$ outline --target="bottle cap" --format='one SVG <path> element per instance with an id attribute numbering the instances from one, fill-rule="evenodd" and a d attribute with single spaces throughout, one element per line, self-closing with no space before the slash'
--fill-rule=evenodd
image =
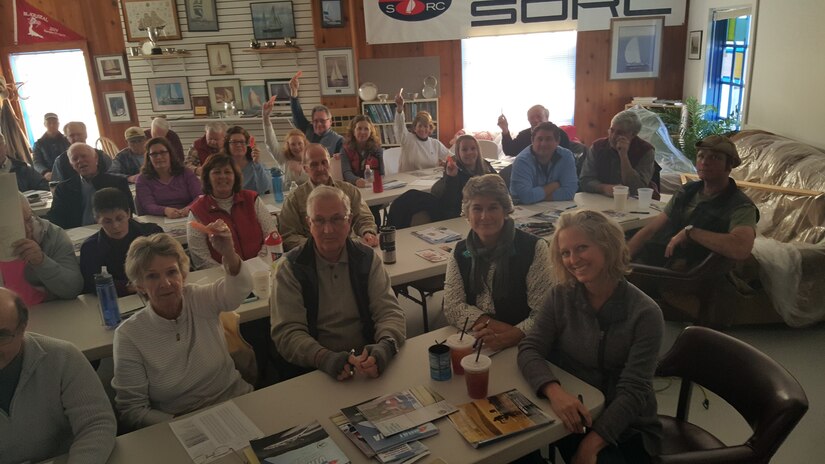
<path id="1" fill-rule="evenodd" d="M 276 167 L 274 167 L 270 169 L 270 171 L 272 176 L 282 176 L 283 174 L 283 173 L 280 168 Z"/>

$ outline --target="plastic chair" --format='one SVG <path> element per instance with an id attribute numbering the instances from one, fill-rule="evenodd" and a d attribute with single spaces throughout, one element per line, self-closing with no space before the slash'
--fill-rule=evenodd
<path id="1" fill-rule="evenodd" d="M 384 171 L 386 176 L 398 173 L 400 159 L 401 153 L 401 147 L 393 147 L 384 150 L 383 155 Z"/>
<path id="2" fill-rule="evenodd" d="M 495 142 L 488 140 L 478 140 L 479 147 L 483 158 L 492 159 L 494 160 L 499 159 L 499 146 Z"/>
<path id="3" fill-rule="evenodd" d="M 768 463 L 772 457 L 808 409 L 808 401 L 804 391 L 796 379 L 778 363 L 753 347 L 732 337 L 705 327 L 693 326 L 685 329 L 679 336 L 670 350 L 659 363 L 656 375 L 682 377 L 676 416 L 659 416 L 663 426 L 662 452 L 653 458 L 654 463 L 668 464 L 685 463 Z M 687 421 L 693 382 L 706 388 L 722 398 L 737 410 L 752 428 L 753 434 L 744 444 L 727 446 L 710 433 Z"/>
<path id="4" fill-rule="evenodd" d="M 98 138 L 95 144 L 95 148 L 99 149 L 108 155 L 113 159 L 117 154 L 120 151 L 114 141 L 106 137 L 102 136 Z"/>

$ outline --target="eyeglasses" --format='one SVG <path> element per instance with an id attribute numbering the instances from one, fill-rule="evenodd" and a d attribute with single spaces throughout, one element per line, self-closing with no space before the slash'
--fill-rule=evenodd
<path id="1" fill-rule="evenodd" d="M 18 325 L 15 329 L 8 333 L 0 333 L 0 346 L 4 346 L 10 344 L 18 335 L 21 324 Z"/>
<path id="2" fill-rule="evenodd" d="M 160 156 L 169 154 L 169 151 L 167 150 L 161 150 L 163 151 L 149 152 L 148 154 L 149 156 L 154 158 Z"/>
<path id="3" fill-rule="evenodd" d="M 247 142 L 243 140 L 239 140 L 237 141 L 230 141 L 229 144 L 238 146 L 247 145 Z"/>
<path id="4" fill-rule="evenodd" d="M 347 215 L 337 215 L 330 218 L 326 218 L 320 217 L 310 218 L 311 223 L 317 227 L 322 228 L 329 224 L 336 228 L 343 226 L 350 216 Z"/>
<path id="5" fill-rule="evenodd" d="M 330 118 L 326 118 L 322 119 L 313 119 L 312 122 L 314 124 L 325 124 L 326 122 L 330 120 Z"/>

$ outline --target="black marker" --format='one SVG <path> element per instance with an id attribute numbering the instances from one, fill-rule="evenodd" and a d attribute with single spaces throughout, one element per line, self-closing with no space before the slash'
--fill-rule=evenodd
<path id="1" fill-rule="evenodd" d="M 647 211 L 630 211 L 631 214 L 649 214 L 649 212 Z"/>
<path id="2" fill-rule="evenodd" d="M 583 431 L 583 433 L 587 433 L 586 420 L 586 419 L 583 414 L 579 411 L 579 413 L 581 424 Z M 580 394 L 578 394 L 578 399 L 583 406 L 583 396 Z"/>

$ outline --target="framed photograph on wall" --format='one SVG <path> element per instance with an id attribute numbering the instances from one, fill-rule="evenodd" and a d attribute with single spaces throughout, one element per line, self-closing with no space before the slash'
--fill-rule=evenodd
<path id="1" fill-rule="evenodd" d="M 260 115 L 262 111 L 262 104 L 267 101 L 265 86 L 260 80 L 256 82 L 245 82 L 241 84 L 242 108 L 247 115 Z"/>
<path id="2" fill-rule="evenodd" d="M 352 49 L 328 49 L 318 51 L 318 58 L 321 74 L 320 78 L 322 95 L 355 95 L 353 57 Z"/>
<path id="3" fill-rule="evenodd" d="M 129 108 L 128 100 L 125 92 L 121 91 L 122 92 L 108 92 L 103 94 L 106 105 L 108 115 L 110 122 L 114 123 L 123 122 L 130 122 L 131 118 Z"/>
<path id="4" fill-rule="evenodd" d="M 611 19 L 611 58 L 610 79 L 658 78 L 661 57 L 664 20 L 664 16 L 658 16 L 635 19 Z"/>
<path id="5" fill-rule="evenodd" d="M 219 27 L 215 0 L 186 0 L 185 2 L 188 26 L 188 32 L 219 31 Z"/>
<path id="6" fill-rule="evenodd" d="M 290 99 L 289 78 L 282 78 L 278 79 L 271 79 L 265 80 L 266 96 L 267 100 L 275 95 L 276 99 L 273 110 L 273 113 L 278 114 L 287 114 L 291 112 L 290 107 Z"/>
<path id="7" fill-rule="evenodd" d="M 121 0 L 122 10 L 128 43 L 148 39 L 146 27 L 161 27 L 159 40 L 174 40 L 181 39 L 181 33 L 175 0 Z"/>
<path id="8" fill-rule="evenodd" d="M 234 69 L 232 63 L 230 43 L 212 43 L 210 44 L 206 44 L 207 58 L 210 75 L 230 75 L 234 74 Z"/>
<path id="9" fill-rule="evenodd" d="M 105 55 L 101 56 L 95 56 L 95 62 L 99 81 L 116 80 L 125 80 L 129 77 L 127 75 L 125 61 L 122 55 Z"/>
<path id="10" fill-rule="evenodd" d="M 690 31 L 688 41 L 688 59 L 693 60 L 700 60 L 701 58 L 703 31 L 697 30 L 695 31 Z"/>
<path id="11" fill-rule="evenodd" d="M 211 112 L 211 108 L 210 99 L 208 96 L 192 96 L 193 108 L 193 113 L 195 118 L 205 118 L 209 116 Z"/>
<path id="12" fill-rule="evenodd" d="M 207 88 L 211 106 L 214 111 L 223 111 L 224 107 L 224 103 L 234 102 L 236 110 L 242 109 L 240 79 L 225 79 L 223 80 L 213 80 L 207 81 Z"/>
<path id="13" fill-rule="evenodd" d="M 296 36 L 292 1 L 273 1 L 269 2 L 251 3 L 250 8 L 252 18 L 254 38 L 257 40 L 265 40 L 280 39 L 288 37 L 294 39 Z"/>
<path id="14" fill-rule="evenodd" d="M 323 28 L 331 28 L 342 27 L 344 26 L 342 8 L 342 0 L 321 0 L 321 23 Z"/>
<path id="15" fill-rule="evenodd" d="M 170 78 L 153 78 L 147 79 L 149 87 L 153 111 L 159 112 L 170 111 L 184 111 L 192 109 L 188 85 L 188 81 L 186 77 L 174 77 Z"/>

